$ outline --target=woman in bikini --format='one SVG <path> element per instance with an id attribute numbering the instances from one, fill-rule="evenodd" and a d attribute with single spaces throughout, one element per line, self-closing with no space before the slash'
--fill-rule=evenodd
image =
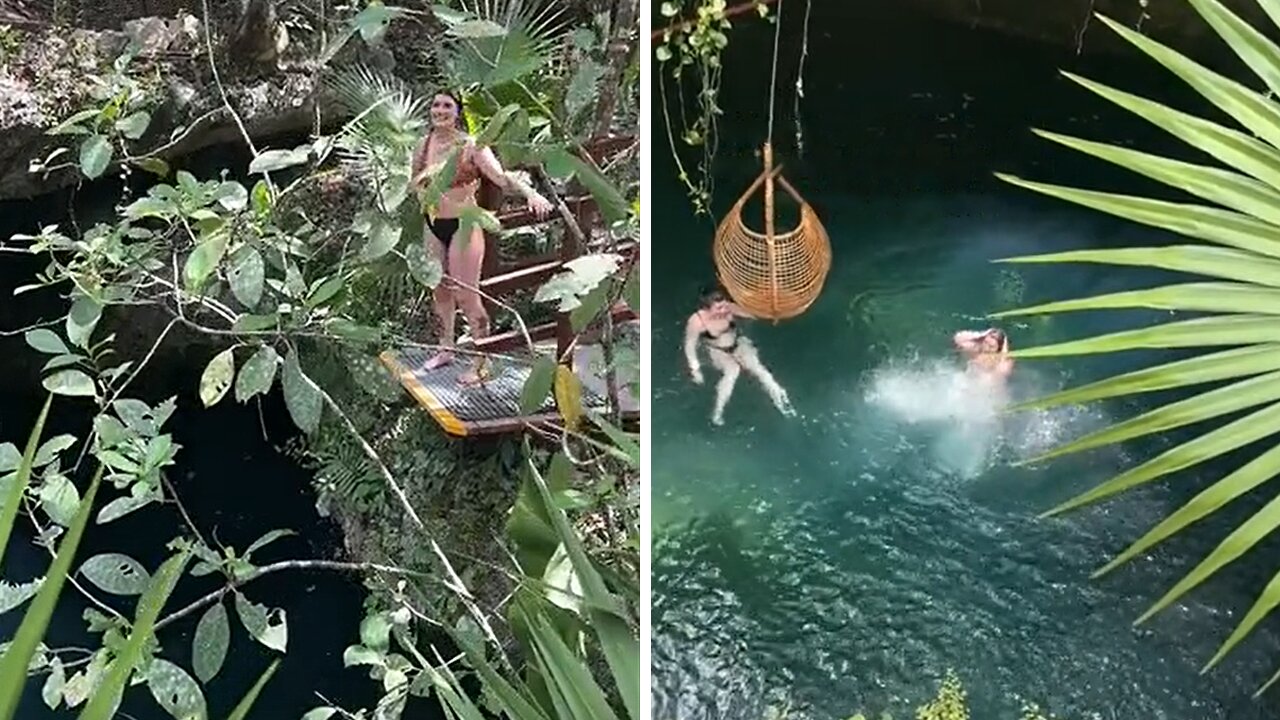
<path id="1" fill-rule="evenodd" d="M 1006 332 L 996 328 L 989 328 L 982 331 L 961 331 L 956 333 L 953 339 L 955 346 L 968 360 L 968 369 L 976 378 L 997 384 L 1002 389 L 1014 366 L 1014 360 L 1008 356 L 1010 346 Z"/>
<path id="2" fill-rule="evenodd" d="M 428 248 L 442 264 L 446 278 L 434 290 L 433 305 L 441 324 L 441 343 L 445 348 L 426 362 L 425 369 L 434 369 L 453 361 L 455 318 L 459 307 L 466 316 L 474 341 L 488 336 L 489 318 L 478 291 L 485 249 L 484 232 L 477 222 L 467 236 L 461 238 L 459 218 L 466 208 L 477 206 L 477 192 L 485 182 L 523 194 L 536 217 L 543 218 L 552 210 L 552 204 L 513 174 L 505 171 L 489 147 L 478 147 L 464 129 L 461 100 L 454 93 L 440 92 L 435 95 L 430 106 L 430 128 L 413 156 L 411 172 L 414 184 L 420 191 L 428 185 L 432 176 L 441 171 L 453 150 L 459 150 L 454 177 L 432 213 L 427 213 L 425 234 Z M 461 383 L 472 384 L 480 380 L 480 362 L 474 368 L 459 377 Z"/>
<path id="3" fill-rule="evenodd" d="M 695 383 L 702 384 L 703 379 L 697 355 L 699 341 L 706 345 L 712 364 L 723 373 L 716 387 L 716 398 L 711 421 L 717 425 L 723 425 L 723 413 L 741 371 L 745 370 L 758 379 L 779 411 L 788 416 L 794 415 L 787 393 L 762 364 L 752 342 L 739 334 L 735 325 L 735 317 L 752 318 L 750 314 L 731 301 L 718 289 L 703 294 L 699 309 L 689 317 L 686 326 L 684 349 L 690 372 Z"/>

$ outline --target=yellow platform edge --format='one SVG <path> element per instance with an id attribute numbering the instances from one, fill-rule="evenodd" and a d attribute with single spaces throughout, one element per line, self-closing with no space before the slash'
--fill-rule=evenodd
<path id="1" fill-rule="evenodd" d="M 431 391 L 421 384 L 409 369 L 405 367 L 395 359 L 393 351 L 388 350 L 380 353 L 379 359 L 396 377 L 399 382 L 448 434 L 456 436 L 468 436 L 467 425 L 455 415 L 437 399 Z"/>

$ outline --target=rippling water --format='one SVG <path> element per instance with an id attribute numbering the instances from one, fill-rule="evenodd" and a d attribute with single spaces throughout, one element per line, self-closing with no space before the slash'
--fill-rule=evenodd
<path id="1" fill-rule="evenodd" d="M 914 30 L 937 57 L 906 54 L 891 42 L 857 51 L 849 75 L 819 71 L 806 81 L 809 152 L 794 172 L 831 230 L 837 261 L 821 300 L 801 318 L 777 325 L 751 323 L 747 329 L 800 415 L 782 418 L 751 379 L 740 380 L 721 429 L 709 424 L 714 375 L 702 389 L 689 384 L 679 349 L 683 321 L 711 274 L 709 224 L 691 218 L 666 165 L 655 160 L 655 204 L 669 208 L 655 223 L 653 465 L 654 708 L 656 720 L 755 719 L 788 705 L 794 718 L 842 719 L 859 710 L 903 716 L 931 696 L 948 667 L 961 675 L 977 720 L 1016 719 L 1024 698 L 1065 718 L 1203 720 L 1274 717 L 1271 702 L 1248 697 L 1280 664 L 1274 624 L 1265 623 L 1213 673 L 1198 674 L 1270 577 L 1274 545 L 1258 551 L 1138 629 L 1131 623 L 1214 546 L 1248 506 L 1198 526 L 1101 580 L 1088 576 L 1214 477 L 1242 462 L 1238 454 L 1066 516 L 1038 521 L 1036 515 L 1179 440 L 1176 434 L 1024 466 L 1018 462 L 1163 400 L 1164 396 L 999 418 L 989 397 L 967 383 L 949 346 L 954 330 L 986 326 L 985 314 L 1015 305 L 1152 285 L 1163 276 L 1098 267 L 1040 268 L 992 264 L 996 258 L 1073 248 L 1168 241 L 1169 237 L 1033 197 L 991 181 L 987 171 L 1012 167 L 1034 176 L 1066 172 L 1060 153 L 1026 138 L 1025 126 L 1093 116 L 1076 131 L 1091 137 L 1129 127 L 1051 82 L 1061 59 L 922 24 Z M 1018 363 L 1010 389 L 1015 401 L 1128 369 L 1153 357 L 1138 354 Z M 1014 346 L 1023 347 L 1150 322 L 1154 314 L 1109 312 L 1007 323 Z M 754 131 L 736 126 L 727 132 L 719 193 L 725 201 L 749 178 Z M 748 80 L 727 89 L 728 116 L 752 97 Z M 946 99 L 946 121 L 917 113 L 923 96 Z M 1070 174 L 1070 180 L 1095 186 L 1116 176 Z M 821 143 L 862 149 L 858 156 L 832 151 Z M 1137 139 L 1148 149 L 1159 141 L 1148 131 Z M 839 116 L 841 103 L 866 110 Z M 932 132 L 945 121 L 958 135 Z"/>

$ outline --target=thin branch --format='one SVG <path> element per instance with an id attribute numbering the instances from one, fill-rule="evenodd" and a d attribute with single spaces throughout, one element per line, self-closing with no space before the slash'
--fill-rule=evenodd
<path id="1" fill-rule="evenodd" d="M 61 323 L 64 318 L 40 322 L 24 327 L 12 330 L 0 330 L 0 337 L 5 337 L 23 335 L 29 331 L 54 325 Z"/>
<path id="2" fill-rule="evenodd" d="M 230 581 L 222 587 L 205 595 L 159 621 L 153 628 L 157 632 L 167 626 L 204 608 L 220 600 L 227 594 L 252 581 L 267 575 L 286 570 L 326 570 L 358 573 L 374 571 L 421 577 L 430 577 L 428 574 L 397 567 L 370 562 L 354 563 L 325 560 L 289 560 L 262 566 L 240 579 Z"/>

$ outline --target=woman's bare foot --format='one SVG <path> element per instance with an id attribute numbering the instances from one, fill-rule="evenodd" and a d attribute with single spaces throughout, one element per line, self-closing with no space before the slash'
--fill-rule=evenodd
<path id="1" fill-rule="evenodd" d="M 453 353 L 448 351 L 442 351 L 427 360 L 422 368 L 425 370 L 433 370 L 453 362 Z"/>
<path id="2" fill-rule="evenodd" d="M 459 384 L 466 386 L 474 386 L 482 383 L 487 379 L 488 375 L 487 368 L 485 363 L 482 359 L 471 369 L 459 375 L 458 380 Z"/>

